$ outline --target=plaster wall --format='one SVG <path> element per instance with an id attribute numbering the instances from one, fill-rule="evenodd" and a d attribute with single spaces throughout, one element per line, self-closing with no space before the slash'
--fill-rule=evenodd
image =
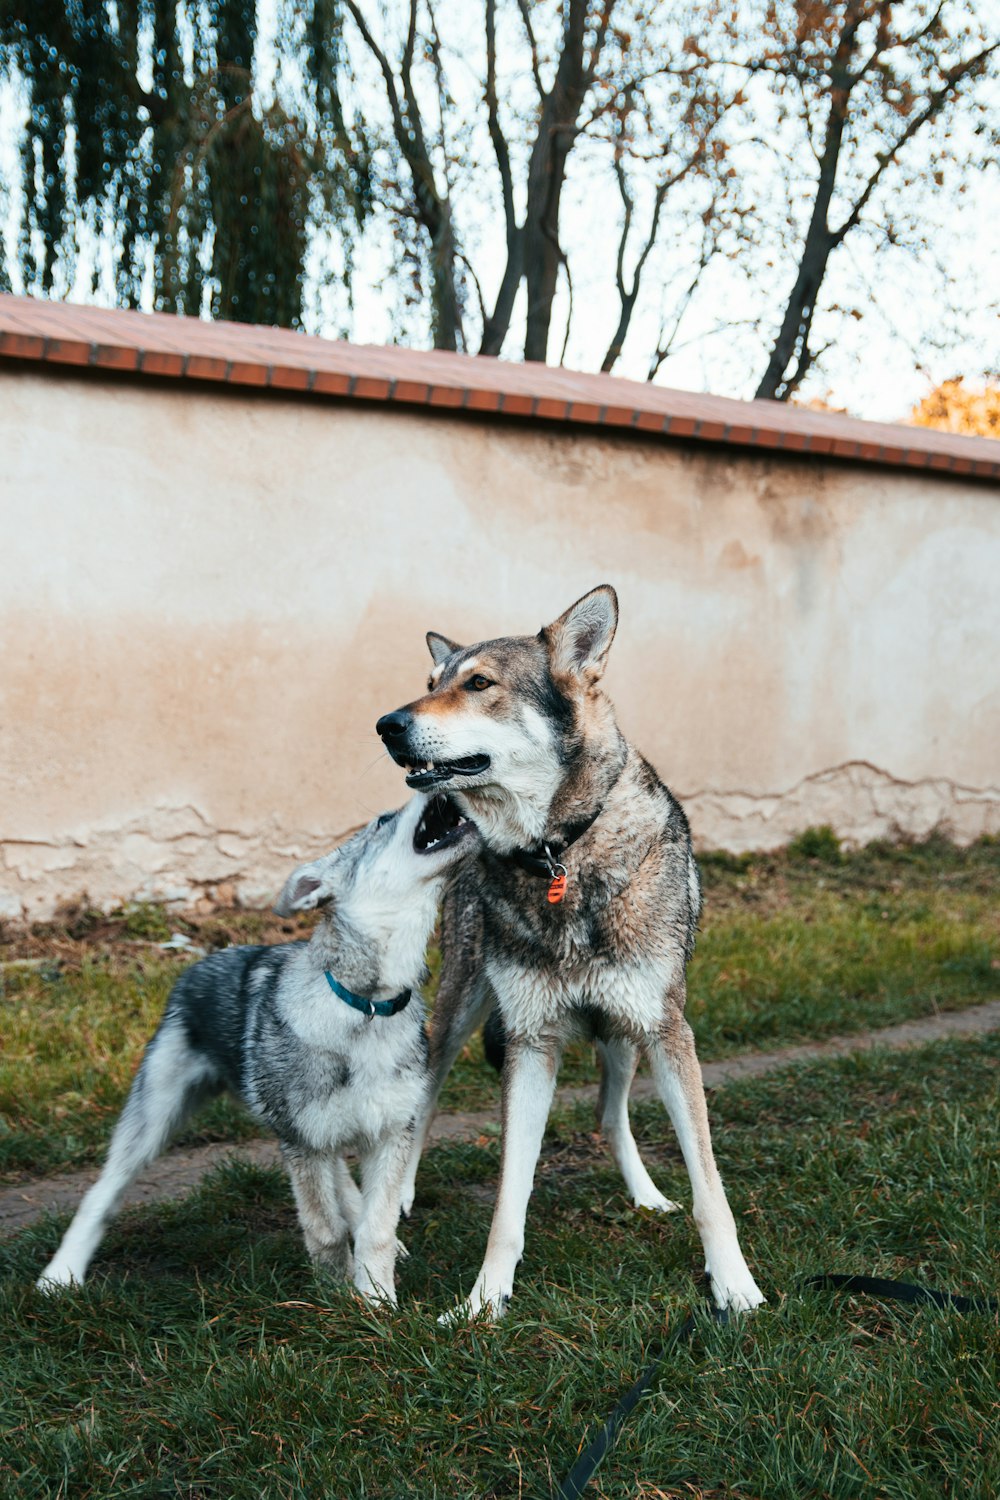
<path id="1" fill-rule="evenodd" d="M 139 896 L 183 901 L 210 894 L 265 901 L 296 862 L 321 852 L 376 811 L 403 800 L 400 773 L 381 755 L 374 719 L 423 690 L 427 627 L 463 640 L 534 630 L 597 582 L 614 583 L 622 612 L 607 682 L 622 724 L 685 803 L 700 847 L 774 847 L 807 825 L 829 822 L 849 841 L 946 826 L 960 840 L 1000 830 L 1000 493 L 981 483 L 909 472 L 466 418 L 10 367 L 0 373 L 0 915 L 43 915 L 83 893 L 104 907 Z"/>

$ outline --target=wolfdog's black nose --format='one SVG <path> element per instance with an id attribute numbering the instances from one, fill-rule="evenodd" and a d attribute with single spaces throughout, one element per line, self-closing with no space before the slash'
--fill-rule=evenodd
<path id="1" fill-rule="evenodd" d="M 376 731 L 384 742 L 397 739 L 404 735 L 412 724 L 413 716 L 409 710 L 401 709 L 382 716 L 376 723 Z"/>

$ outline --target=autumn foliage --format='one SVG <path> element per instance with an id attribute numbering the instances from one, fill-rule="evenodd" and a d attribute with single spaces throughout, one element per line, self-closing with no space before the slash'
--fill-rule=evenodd
<path id="1" fill-rule="evenodd" d="M 966 386 L 963 378 L 959 377 L 944 382 L 926 395 L 913 409 L 909 419 L 914 425 L 947 431 L 958 434 L 978 436 L 1000 439 L 1000 387 L 987 385 L 977 389 Z"/>

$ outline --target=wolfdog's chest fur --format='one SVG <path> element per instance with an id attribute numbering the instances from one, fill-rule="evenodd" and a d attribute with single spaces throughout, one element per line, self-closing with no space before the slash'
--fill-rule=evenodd
<path id="1" fill-rule="evenodd" d="M 678 802 L 635 749 L 630 749 L 623 771 L 596 822 L 563 856 L 568 876 L 565 898 L 558 904 L 548 902 L 546 881 L 526 872 L 509 857 L 487 850 L 461 873 L 446 909 L 445 939 L 450 949 L 457 944 L 481 964 L 506 1005 L 524 1013 L 505 1017 L 518 1029 L 529 1011 L 535 1021 L 570 1011 L 589 1017 L 589 1029 L 600 1035 L 603 1016 L 613 1030 L 615 1020 L 646 1025 L 648 1015 L 658 1014 L 665 988 L 682 975 L 693 948 L 700 906 L 700 891 L 687 820 Z"/>

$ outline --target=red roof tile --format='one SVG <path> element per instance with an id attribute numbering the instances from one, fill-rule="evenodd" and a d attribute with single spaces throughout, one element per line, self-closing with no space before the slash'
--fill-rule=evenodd
<path id="1" fill-rule="evenodd" d="M 537 364 L 395 347 L 362 346 L 305 335 L 290 330 L 74 305 L 0 294 L 0 358 L 32 361 L 313 394 L 565 422 L 575 426 L 628 429 L 719 445 L 781 449 L 906 468 L 925 468 L 993 480 L 1000 480 L 1000 443 L 992 439 L 964 437 L 930 429 L 878 423 L 766 401 L 741 401 Z"/>

